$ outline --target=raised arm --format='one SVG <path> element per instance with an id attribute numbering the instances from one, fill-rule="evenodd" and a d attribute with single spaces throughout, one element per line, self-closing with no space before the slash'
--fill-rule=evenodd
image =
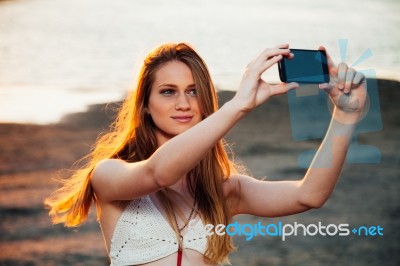
<path id="1" fill-rule="evenodd" d="M 154 154 L 148 159 L 140 162 L 128 163 L 122 160 L 116 159 L 108 159 L 101 162 L 95 167 L 92 179 L 92 184 L 96 192 L 102 198 L 109 201 L 116 200 L 125 200 L 140 197 L 176 183 L 200 161 L 209 149 L 217 143 L 240 118 L 241 114 L 230 104 L 225 104 L 221 109 L 190 129 L 173 138 L 158 148 Z"/>
<path id="2" fill-rule="evenodd" d="M 222 108 L 196 125 L 166 142 L 148 159 L 140 162 L 130 163 L 119 160 L 104 160 L 95 167 L 92 178 L 92 185 L 98 196 L 107 201 L 133 199 L 153 192 L 176 183 L 190 171 L 205 155 L 235 124 L 239 119 L 273 95 L 286 92 L 288 89 L 295 88 L 298 84 L 286 84 L 270 85 L 261 80 L 260 75 L 284 56 L 291 56 L 287 45 L 282 45 L 275 48 L 265 50 L 253 61 L 247 67 L 238 91 L 233 99 L 225 104 Z"/>
<path id="3" fill-rule="evenodd" d="M 321 84 L 320 88 L 326 91 L 335 106 L 331 122 L 325 137 L 303 179 L 298 181 L 261 181 L 245 176 L 237 176 L 231 180 L 233 194 L 238 200 L 237 208 L 233 209 L 234 214 L 246 213 L 261 216 L 275 217 L 288 215 L 305 211 L 311 208 L 319 208 L 324 204 L 331 194 L 339 178 L 353 132 L 364 108 L 366 97 L 366 83 L 365 78 L 361 73 L 349 68 L 343 62 L 336 68 L 328 54 L 328 61 L 331 80 L 329 84 Z"/>
<path id="4" fill-rule="evenodd" d="M 364 111 L 367 94 L 366 85 L 366 80 L 363 74 L 349 67 L 344 63 L 340 63 L 337 68 L 328 54 L 328 63 L 331 80 L 329 84 L 321 84 L 320 88 L 326 91 L 335 106 L 330 126 L 321 146 L 316 154 L 302 183 L 302 187 L 304 191 L 303 201 L 308 203 L 309 205 L 319 207 L 323 205 L 333 190 L 339 177 L 356 124 L 362 116 Z M 325 49 L 323 46 L 319 49 Z"/>

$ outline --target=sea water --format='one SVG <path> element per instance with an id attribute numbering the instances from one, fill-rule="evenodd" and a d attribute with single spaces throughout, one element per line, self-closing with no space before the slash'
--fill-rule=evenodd
<path id="1" fill-rule="evenodd" d="M 339 62 L 344 56 L 347 63 L 352 66 L 361 57 L 361 61 L 355 68 L 360 69 L 375 69 L 378 78 L 388 78 L 400 80 L 400 15 L 400 0 L 339 0 L 331 1 L 295 0 L 245 0 L 190 1 L 180 0 L 24 0 L 0 1 L 0 122 L 23 122 L 43 124 L 56 122 L 65 114 L 84 110 L 90 104 L 120 100 L 132 89 L 138 70 L 145 55 L 160 43 L 182 41 L 190 43 L 207 62 L 215 84 L 220 90 L 236 90 L 245 65 L 264 49 L 288 42 L 292 48 L 317 49 L 320 44 L 324 45 L 335 61 Z M 262 75 L 269 82 L 279 82 L 278 70 L 275 66 Z M 347 47 L 341 51 L 338 40 L 346 40 Z M 368 48 L 371 56 L 364 56 Z"/>

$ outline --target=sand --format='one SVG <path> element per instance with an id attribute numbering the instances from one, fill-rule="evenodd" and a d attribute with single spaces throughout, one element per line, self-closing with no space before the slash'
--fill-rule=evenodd
<path id="1" fill-rule="evenodd" d="M 70 168 L 73 163 L 89 151 L 99 133 L 106 130 L 113 116 L 113 111 L 103 105 L 94 105 L 86 112 L 67 116 L 58 124 L 44 126 L 24 124 L 0 124 L 0 265 L 109 265 L 100 230 L 92 211 L 89 221 L 79 228 L 65 228 L 61 225 L 52 225 L 42 204 L 43 200 L 56 186 L 52 178 L 62 170 Z M 247 242 L 244 235 L 233 237 L 239 250 L 230 256 L 233 265 L 259 266 L 264 265 L 400 265 L 399 251 L 400 235 L 399 231 L 400 145 L 399 135 L 400 131 L 400 82 L 379 79 L 378 86 L 383 129 L 377 132 L 359 134 L 359 143 L 376 146 L 382 152 L 382 161 L 377 164 L 346 164 L 342 172 L 341 178 L 332 196 L 322 208 L 291 216 L 269 219 L 244 215 L 235 218 L 241 223 L 291 224 L 295 222 L 307 225 L 321 223 L 325 225 L 346 223 L 352 226 L 382 226 L 384 235 L 368 236 L 292 236 L 283 241 L 279 237 L 257 236 Z M 254 176 L 277 180 L 299 179 L 306 172 L 296 164 L 299 153 L 307 149 L 317 148 L 320 140 L 294 141 L 291 132 L 287 96 L 283 95 L 274 98 L 241 121 L 227 136 L 237 156 L 249 169 Z M 220 92 L 221 103 L 232 97 L 232 92 Z"/>

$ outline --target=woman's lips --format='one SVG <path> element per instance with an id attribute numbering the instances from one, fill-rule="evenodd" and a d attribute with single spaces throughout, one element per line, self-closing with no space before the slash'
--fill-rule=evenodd
<path id="1" fill-rule="evenodd" d="M 193 117 L 194 116 L 190 116 L 184 115 L 186 116 L 172 116 L 171 118 L 181 123 L 186 123 L 191 121 Z"/>

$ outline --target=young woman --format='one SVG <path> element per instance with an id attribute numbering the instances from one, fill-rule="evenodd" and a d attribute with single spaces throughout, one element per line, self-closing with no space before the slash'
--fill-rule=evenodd
<path id="1" fill-rule="evenodd" d="M 188 44 L 164 44 L 148 55 L 141 70 L 136 90 L 124 102 L 111 131 L 98 140 L 86 166 L 79 170 L 54 193 L 46 202 L 55 223 L 64 222 L 66 226 L 77 226 L 86 219 L 92 200 L 96 204 L 99 220 L 112 265 L 212 265 L 228 263 L 228 254 L 235 248 L 228 234 L 221 236 L 216 234 L 207 237 L 199 231 L 188 230 L 188 224 L 194 222 L 201 228 L 206 224 L 228 224 L 236 214 L 248 214 L 266 217 L 286 216 L 322 206 L 333 190 L 340 174 L 352 133 L 364 107 L 366 96 L 365 77 L 342 62 L 337 68 L 328 55 L 331 80 L 329 84 L 321 84 L 320 88 L 326 90 L 335 106 L 330 127 L 309 169 L 301 181 L 261 181 L 240 173 L 234 163 L 228 158 L 223 138 L 240 119 L 273 96 L 298 87 L 297 83 L 270 85 L 261 79 L 261 74 L 284 57 L 293 57 L 287 44 L 264 51 L 247 66 L 237 92 L 233 98 L 218 109 L 216 92 L 205 63 Z"/>

